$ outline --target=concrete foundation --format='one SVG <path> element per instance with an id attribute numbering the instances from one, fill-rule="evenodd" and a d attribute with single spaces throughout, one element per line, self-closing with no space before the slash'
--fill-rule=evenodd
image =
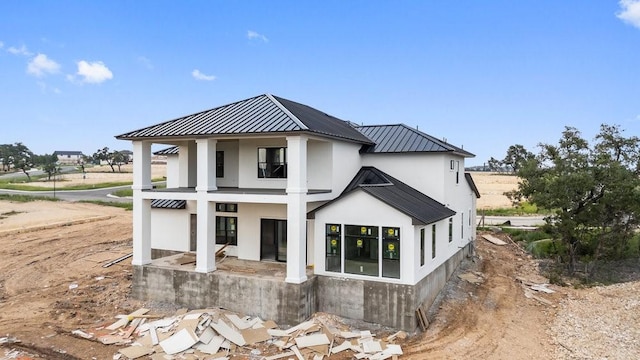
<path id="1" fill-rule="evenodd" d="M 260 316 L 264 319 L 272 319 L 281 325 L 294 325 L 308 318 L 315 312 L 321 311 L 413 332 L 417 326 L 415 311 L 420 306 L 426 311 L 462 260 L 471 250 L 471 243 L 458 252 L 416 285 L 407 285 L 321 276 L 312 276 L 302 284 L 289 284 L 278 278 L 255 277 L 219 271 L 204 273 L 161 267 L 152 265 L 134 266 L 133 283 L 133 295 L 136 299 L 163 301 L 190 308 L 220 307 L 248 315 Z"/>

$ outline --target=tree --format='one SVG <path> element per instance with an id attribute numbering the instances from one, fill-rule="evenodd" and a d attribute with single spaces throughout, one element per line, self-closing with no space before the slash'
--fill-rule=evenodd
<path id="1" fill-rule="evenodd" d="M 578 129 L 566 127 L 557 145 L 540 144 L 540 153 L 523 161 L 518 167 L 517 174 L 521 179 L 516 190 L 507 194 L 515 203 L 524 199 L 542 208 L 550 209 L 554 212 L 547 218 L 547 222 L 555 238 L 559 239 L 565 250 L 565 258 L 569 273 L 573 274 L 580 256 L 585 256 L 595 262 L 604 255 L 619 257 L 640 223 L 640 218 L 635 214 L 640 214 L 640 139 L 636 137 L 624 138 L 618 126 L 602 125 L 593 146 L 583 139 Z"/>
<path id="2" fill-rule="evenodd" d="M 13 145 L 10 145 L 10 153 L 11 163 L 15 169 L 20 169 L 27 177 L 29 182 L 31 181 L 30 174 L 26 171 L 31 169 L 34 166 L 33 161 L 33 154 L 25 145 L 20 142 L 18 142 Z"/>
<path id="3" fill-rule="evenodd" d="M 112 172 L 116 172 L 115 171 L 114 165 L 118 167 L 118 172 L 121 172 L 121 165 L 125 163 L 126 156 L 118 151 L 109 151 L 109 147 L 105 147 L 98 150 L 93 154 L 93 158 L 98 161 L 105 161 L 111 168 Z"/>
<path id="4" fill-rule="evenodd" d="M 12 163 L 11 154 L 12 156 L 12 146 L 14 145 L 8 144 L 0 144 L 0 162 L 2 162 L 2 171 L 9 171 Z"/>
<path id="5" fill-rule="evenodd" d="M 56 155 L 52 154 L 45 154 L 43 155 L 38 155 L 34 156 L 34 165 L 39 166 L 48 176 L 48 180 L 51 181 L 51 176 L 59 171 L 59 168 L 57 163 L 58 159 Z"/>
<path id="6" fill-rule="evenodd" d="M 492 157 L 488 160 L 487 164 L 489 168 L 490 171 L 494 172 L 498 172 L 502 170 L 502 163 L 501 161 L 496 159 L 493 157 Z"/>
<path id="7" fill-rule="evenodd" d="M 521 166 L 527 161 L 535 156 L 534 154 L 525 149 L 523 145 L 517 144 L 511 146 L 507 149 L 507 153 L 501 164 L 511 168 L 513 173 L 517 173 Z"/>

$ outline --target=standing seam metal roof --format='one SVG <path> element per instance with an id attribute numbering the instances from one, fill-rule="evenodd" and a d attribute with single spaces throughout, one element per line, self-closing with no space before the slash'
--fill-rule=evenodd
<path id="1" fill-rule="evenodd" d="M 327 203 L 312 211 L 307 215 L 311 218 L 314 216 L 315 212 L 329 205 L 356 190 L 361 190 L 376 198 L 412 218 L 414 224 L 423 225 L 430 224 L 449 217 L 455 215 L 455 211 L 448 208 L 444 205 L 395 178 L 373 167 L 362 167 L 350 183 L 345 189 L 339 197 Z"/>
<path id="2" fill-rule="evenodd" d="M 476 156 L 471 153 L 433 137 L 420 131 L 409 127 L 403 124 L 397 124 L 393 125 L 382 125 L 360 126 L 355 128 L 376 144 L 364 148 L 362 152 L 367 153 L 393 153 L 416 152 L 451 152 L 466 157 L 471 157 Z"/>
<path id="3" fill-rule="evenodd" d="M 116 136 L 116 138 L 129 140 L 160 137 L 176 137 L 233 134 L 277 133 L 304 131 L 340 138 L 365 144 L 371 144 L 370 140 L 346 122 L 311 107 L 271 95 L 265 94 L 251 98 L 172 120 Z"/>

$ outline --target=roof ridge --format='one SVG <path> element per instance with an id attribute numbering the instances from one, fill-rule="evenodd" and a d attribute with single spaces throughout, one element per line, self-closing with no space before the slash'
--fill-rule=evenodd
<path id="1" fill-rule="evenodd" d="M 307 126 L 296 116 L 290 111 L 272 95 L 266 92 L 265 96 L 271 100 L 275 105 L 294 121 L 297 125 L 301 127 L 302 130 L 309 130 L 308 126 Z"/>

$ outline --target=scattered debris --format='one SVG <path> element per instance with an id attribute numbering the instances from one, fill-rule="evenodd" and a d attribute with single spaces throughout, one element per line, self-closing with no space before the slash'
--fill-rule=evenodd
<path id="1" fill-rule="evenodd" d="M 496 245 L 501 246 L 508 244 L 502 240 L 498 238 L 488 234 L 483 234 L 485 235 L 481 235 L 484 239 Z"/>
<path id="2" fill-rule="evenodd" d="M 68 290 L 72 290 L 78 288 L 78 284 L 77 283 L 73 283 L 71 284 L 70 284 L 68 288 L 70 289 Z"/>
<path id="3" fill-rule="evenodd" d="M 429 325 L 429 322 L 427 317 L 421 307 L 417 307 L 419 308 L 416 311 L 416 315 L 418 319 L 418 323 L 422 331 L 426 331 Z M 401 333 L 395 333 L 396 337 Z M 394 339 L 391 339 L 387 338 L 387 341 L 390 341 Z M 406 337 L 406 333 L 405 332 L 404 337 Z"/>
<path id="4" fill-rule="evenodd" d="M 101 267 L 106 268 L 107 268 L 122 261 L 131 257 L 132 257 L 133 253 L 131 253 L 118 258 L 105 264 Z"/>
<path id="5" fill-rule="evenodd" d="M 481 276 L 481 273 L 469 272 L 465 272 L 467 273 L 460 274 L 457 276 L 461 279 L 476 285 L 480 284 L 484 282 L 484 278 L 485 277 Z"/>
<path id="6" fill-rule="evenodd" d="M 280 329 L 276 323 L 270 320 L 264 321 L 258 317 L 241 316 L 222 309 L 180 310 L 174 316 L 153 320 L 155 316 L 147 315 L 148 309 L 139 309 L 127 315 L 117 315 L 117 321 L 106 327 L 101 327 L 91 331 L 73 330 L 74 335 L 106 344 L 129 345 L 119 349 L 114 359 L 135 359 L 145 357 L 153 359 L 226 359 L 242 357 L 270 360 L 287 359 L 308 359 L 321 360 L 338 353 L 352 350 L 354 358 L 375 360 L 390 359 L 402 354 L 402 348 L 393 341 L 406 339 L 407 335 L 404 331 L 400 331 L 381 340 L 376 340 L 375 335 L 368 331 L 351 331 L 334 327 L 319 318 L 314 318 L 287 329 Z"/>

